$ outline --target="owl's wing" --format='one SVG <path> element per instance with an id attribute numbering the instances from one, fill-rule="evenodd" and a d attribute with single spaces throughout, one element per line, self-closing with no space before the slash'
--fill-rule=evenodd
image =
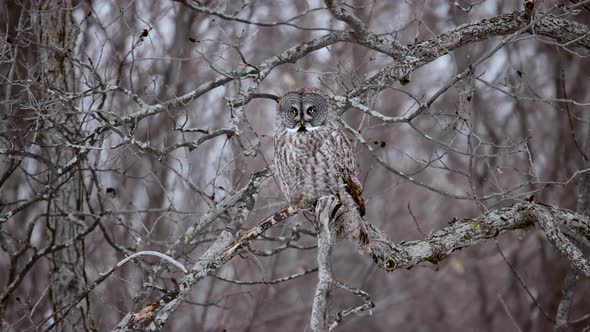
<path id="1" fill-rule="evenodd" d="M 366 212 L 364 199 L 362 195 L 363 191 L 362 185 L 358 179 L 358 169 L 352 146 L 344 133 L 340 129 L 333 132 L 336 142 L 338 142 L 337 163 L 339 173 L 342 175 L 342 181 L 346 186 L 346 190 L 351 196 L 358 208 L 360 216 L 363 218 Z"/>
<path id="2" fill-rule="evenodd" d="M 337 144 L 336 158 L 338 170 L 337 170 L 340 175 L 343 186 L 339 188 L 339 194 L 342 204 L 347 207 L 344 213 L 341 215 L 339 224 L 341 228 L 340 230 L 341 236 L 348 238 L 363 252 L 367 252 L 369 241 L 368 233 L 364 222 L 364 218 L 366 211 L 364 199 L 362 195 L 363 191 L 362 186 L 358 178 L 358 168 L 351 144 L 346 136 L 341 130 L 337 130 L 333 134 Z"/>
<path id="3" fill-rule="evenodd" d="M 358 170 L 355 158 L 352 147 L 348 139 L 342 130 L 336 130 L 331 133 L 333 136 L 336 143 L 336 152 L 335 150 L 337 166 L 340 172 L 347 175 L 355 178 L 358 174 Z"/>

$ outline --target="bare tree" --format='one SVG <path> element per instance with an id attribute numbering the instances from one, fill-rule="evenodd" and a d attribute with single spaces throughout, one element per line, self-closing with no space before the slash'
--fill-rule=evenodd
<path id="1" fill-rule="evenodd" d="M 0 3 L 0 191 L 0 318 L 2 331 L 89 330 L 143 331 L 174 330 L 316 330 L 469 330 L 576 331 L 590 328 L 589 191 L 590 142 L 587 89 L 590 47 L 590 3 L 586 1 L 296 1 L 132 1 L 52 1 L 10 0 Z M 360 253 L 350 241 L 336 241 L 338 226 L 333 219 L 338 196 L 320 198 L 314 212 L 289 207 L 273 176 L 272 135 L 276 102 L 287 88 L 318 86 L 328 92 L 355 147 L 367 204 L 369 246 Z"/>

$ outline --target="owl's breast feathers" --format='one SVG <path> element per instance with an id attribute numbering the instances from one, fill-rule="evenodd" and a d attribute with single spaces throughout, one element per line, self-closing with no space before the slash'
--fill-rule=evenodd
<path id="1" fill-rule="evenodd" d="M 313 131 L 290 132 L 285 130 L 277 131 L 274 136 L 275 146 L 275 162 L 277 166 L 277 174 L 282 190 L 292 204 L 298 204 L 301 199 L 305 200 L 308 205 L 325 195 L 338 193 L 340 187 L 346 186 L 351 196 L 358 205 L 360 214 L 364 216 L 364 201 L 362 197 L 362 186 L 356 178 L 357 174 L 357 168 L 352 148 L 345 135 L 337 128 L 326 126 Z"/>

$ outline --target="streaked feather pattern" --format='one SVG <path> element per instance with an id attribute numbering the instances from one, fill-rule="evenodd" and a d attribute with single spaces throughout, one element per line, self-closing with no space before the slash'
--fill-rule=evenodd
<path id="1" fill-rule="evenodd" d="M 288 91 L 281 99 L 277 108 L 277 117 L 274 134 L 274 156 L 277 179 L 283 193 L 291 205 L 306 208 L 312 208 L 320 197 L 331 194 L 338 194 L 344 207 L 339 213 L 338 231 L 340 236 L 350 238 L 363 250 L 369 242 L 363 220 L 365 209 L 361 183 L 358 179 L 358 171 L 351 144 L 337 123 L 337 115 L 331 107 L 328 98 L 322 90 L 305 88 Z"/>

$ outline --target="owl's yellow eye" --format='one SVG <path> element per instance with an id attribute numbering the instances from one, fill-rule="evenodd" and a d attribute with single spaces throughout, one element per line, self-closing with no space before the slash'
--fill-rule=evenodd
<path id="1" fill-rule="evenodd" d="M 296 108 L 292 107 L 291 110 L 291 114 L 296 115 L 298 114 L 298 110 Z"/>
<path id="2" fill-rule="evenodd" d="M 309 107 L 307 111 L 308 113 L 309 114 L 313 114 L 317 111 L 316 110 L 314 107 L 310 107 L 310 109 Z"/>

